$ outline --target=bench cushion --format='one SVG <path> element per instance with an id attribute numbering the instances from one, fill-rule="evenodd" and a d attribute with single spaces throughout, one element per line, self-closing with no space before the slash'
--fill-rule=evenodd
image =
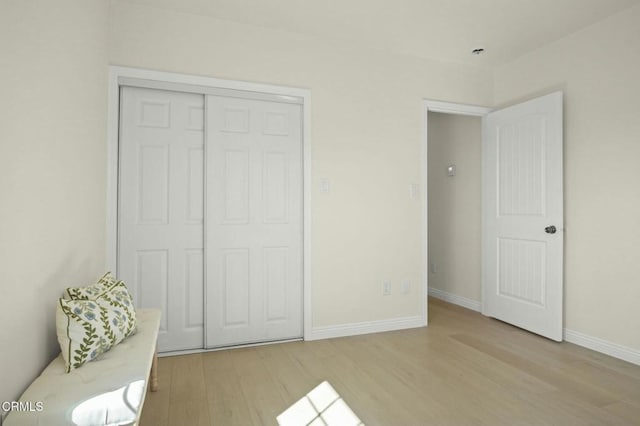
<path id="1" fill-rule="evenodd" d="M 98 358 L 69 373 L 65 373 L 65 364 L 61 355 L 54 359 L 42 373 L 23 394 L 19 401 L 36 403 L 42 400 L 43 410 L 39 412 L 11 412 L 5 422 L 5 426 L 32 425 L 121 425 L 136 424 L 139 419 L 146 391 L 147 383 L 155 351 L 160 319 L 160 311 L 155 309 L 142 309 L 137 311 L 137 332 Z"/>

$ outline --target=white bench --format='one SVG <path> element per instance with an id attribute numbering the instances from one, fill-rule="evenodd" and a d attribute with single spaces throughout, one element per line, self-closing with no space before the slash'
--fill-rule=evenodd
<path id="1" fill-rule="evenodd" d="M 160 311 L 155 309 L 141 309 L 136 312 L 137 322 L 137 332 L 98 358 L 66 374 L 61 354 L 51 362 L 38 378 L 29 386 L 20 399 L 24 407 L 32 406 L 31 411 L 11 411 L 5 421 L 4 426 L 43 425 L 51 426 L 74 425 L 133 425 L 138 424 L 148 384 L 151 391 L 157 390 L 157 359 L 156 344 L 160 321 Z M 39 412 L 38 405 L 42 408 Z"/>

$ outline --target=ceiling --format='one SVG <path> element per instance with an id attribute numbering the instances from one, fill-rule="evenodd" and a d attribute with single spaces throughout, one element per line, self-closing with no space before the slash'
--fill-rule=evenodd
<path id="1" fill-rule="evenodd" d="M 636 4 L 640 4 L 640 0 L 119 0 L 125 2 L 157 7 L 275 29 L 288 32 L 320 37 L 400 54 L 443 61 L 493 66 L 506 62 Z M 486 49 L 482 55 L 472 55 L 471 50 L 480 47 Z"/>

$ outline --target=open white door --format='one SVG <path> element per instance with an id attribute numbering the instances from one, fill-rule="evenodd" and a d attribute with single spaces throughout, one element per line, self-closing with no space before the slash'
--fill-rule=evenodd
<path id="1" fill-rule="evenodd" d="M 563 340 L 563 162 L 562 93 L 558 92 L 490 113 L 483 120 L 483 264 L 482 268 L 483 314 L 509 323 L 557 341 Z"/>

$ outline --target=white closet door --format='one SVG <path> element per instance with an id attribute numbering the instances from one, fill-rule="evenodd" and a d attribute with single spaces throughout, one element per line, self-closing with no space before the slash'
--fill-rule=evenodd
<path id="1" fill-rule="evenodd" d="M 214 96 L 207 96 L 206 177 L 206 208 L 207 214 L 206 237 L 207 256 L 206 263 L 207 312 L 206 347 L 216 347 L 302 337 L 302 160 L 301 105 Z"/>
<path id="2" fill-rule="evenodd" d="M 203 254 L 204 112 L 204 96 L 193 94 L 139 88 L 123 87 L 121 93 L 119 156 L 118 276 L 128 284 L 138 307 L 156 307 L 162 309 L 162 319 L 157 349 L 162 352 L 203 347 L 203 279 L 204 259 Z"/>

